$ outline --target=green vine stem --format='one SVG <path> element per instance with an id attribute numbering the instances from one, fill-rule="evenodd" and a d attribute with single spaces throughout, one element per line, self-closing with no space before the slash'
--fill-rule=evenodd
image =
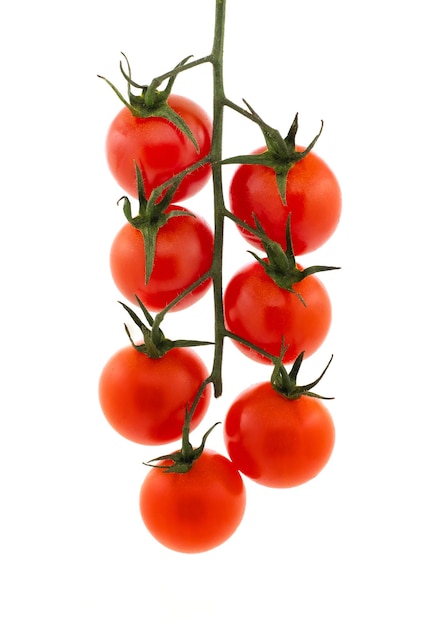
<path id="1" fill-rule="evenodd" d="M 221 160 L 222 159 L 223 120 L 225 101 L 223 74 L 223 53 L 226 6 L 226 0 L 216 0 L 215 23 L 213 47 L 211 56 L 213 69 L 213 131 L 211 155 L 213 176 L 214 210 L 214 254 L 212 267 L 213 283 L 215 332 L 214 341 L 215 342 L 213 365 L 211 374 L 213 382 L 215 398 L 222 394 L 222 367 L 223 345 L 226 332 L 224 321 L 222 267 L 225 202 L 223 193 Z"/>

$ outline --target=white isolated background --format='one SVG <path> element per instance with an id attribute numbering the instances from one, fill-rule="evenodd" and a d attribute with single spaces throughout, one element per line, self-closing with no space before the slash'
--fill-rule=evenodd
<path id="1" fill-rule="evenodd" d="M 108 3 L 94 0 L 65 3 L 25 2 L 1 6 L 1 105 L 0 128 L 1 241 L 0 590 L 0 622 L 6 626 L 42 623 L 46 626 L 152 626 L 263 622 L 311 626 L 375 626 L 392 623 L 431 626 L 431 509 L 430 300 L 431 123 L 429 10 L 425 1 L 366 0 L 357 5 L 338 0 L 297 2 L 228 0 L 225 55 L 225 87 L 231 100 L 247 99 L 266 121 L 286 133 L 297 110 L 300 116 L 299 142 L 308 142 L 326 121 L 316 150 L 337 173 L 343 192 L 343 215 L 337 232 L 326 245 L 302 261 L 342 266 L 342 270 L 321 276 L 334 303 L 333 327 L 323 347 L 305 363 L 300 382 L 308 382 L 319 374 L 333 353 L 335 359 L 317 391 L 336 398 L 329 403 L 338 434 L 332 461 L 316 479 L 294 490 L 266 490 L 247 481 L 248 507 L 238 532 L 220 548 L 196 556 L 170 552 L 150 538 L 139 517 L 138 492 L 147 470 L 142 463 L 156 452 L 125 441 L 107 426 L 98 404 L 97 385 L 101 368 L 112 353 L 128 342 L 122 324 L 127 321 L 108 270 L 110 243 L 124 220 L 116 201 L 123 193 L 109 175 L 104 156 L 105 133 L 121 104 L 97 74 L 105 75 L 122 89 L 125 85 L 118 69 L 121 51 L 128 54 L 136 80 L 146 83 L 192 53 L 197 58 L 211 52 L 214 2 L 198 0 Z M 224 395 L 212 403 L 207 418 L 191 439 L 197 445 L 205 428 L 222 418 L 233 397 L 250 384 L 269 378 L 270 369 L 247 360 L 227 341 L 224 365 Z M 196 307 L 167 319 L 165 330 L 171 337 L 211 338 L 211 292 Z M 251 150 L 263 143 L 257 128 L 227 111 L 224 149 L 227 155 Z M 175 88 L 211 110 L 211 68 L 205 65 L 179 77 Z M 231 224 L 227 224 L 225 280 L 250 258 L 247 246 Z M 183 204 L 212 220 L 211 187 Z M 223 452 L 222 429 L 217 427 L 207 445 Z M 203 347 L 199 352 L 210 365 L 212 352 Z"/>

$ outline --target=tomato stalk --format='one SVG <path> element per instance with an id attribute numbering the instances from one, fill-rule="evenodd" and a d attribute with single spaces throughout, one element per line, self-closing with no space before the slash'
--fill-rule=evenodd
<path id="1" fill-rule="evenodd" d="M 200 58 L 194 61 L 186 62 L 192 57 L 188 57 L 183 61 L 177 65 L 174 69 L 159 76 L 153 79 L 148 88 L 149 90 L 154 91 L 166 80 L 172 80 L 180 73 L 206 63 L 212 63 L 212 58 L 210 54 L 208 56 Z"/>
<path id="2" fill-rule="evenodd" d="M 221 164 L 222 156 L 223 122 L 225 100 L 223 70 L 223 55 L 226 8 L 226 0 L 216 0 L 215 24 L 212 54 L 213 78 L 213 130 L 211 156 L 212 162 L 214 205 L 214 254 L 212 267 L 213 279 L 215 332 L 215 344 L 212 374 L 215 398 L 222 394 L 222 368 L 223 346 L 225 334 L 223 299 L 222 265 L 223 253 L 224 218 L 225 206 L 222 181 L 222 168 Z"/>

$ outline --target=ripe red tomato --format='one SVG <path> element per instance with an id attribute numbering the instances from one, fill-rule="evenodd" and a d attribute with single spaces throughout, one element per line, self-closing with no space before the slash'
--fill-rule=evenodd
<path id="1" fill-rule="evenodd" d="M 145 285 L 145 254 L 143 237 L 140 231 L 128 223 L 123 226 L 113 241 L 110 253 L 110 266 L 113 279 L 120 292 L 130 301 L 136 304 L 135 294 L 150 311 L 159 311 L 202 276 L 211 268 L 213 253 L 213 234 L 208 224 L 199 216 L 192 216 L 185 213 L 185 216 L 173 216 L 158 230 L 154 265 L 149 281 Z M 171 311 L 180 310 L 191 305 L 204 295 L 210 286 L 212 280 L 208 279 L 181 300 Z M 180 206 L 170 205 L 169 210 L 181 210 Z"/>
<path id="2" fill-rule="evenodd" d="M 270 487 L 284 488 L 299 485 L 315 477 L 327 463 L 334 447 L 335 431 L 332 418 L 322 401 L 314 397 L 304 396 L 294 400 L 286 398 L 275 390 L 269 381 L 251 387 L 243 392 L 229 408 L 224 425 L 224 438 L 229 456 L 239 471 L 258 483 Z"/>
<path id="3" fill-rule="evenodd" d="M 243 480 L 229 459 L 214 451 L 205 449 L 187 473 L 166 473 L 160 468 L 152 468 L 144 480 L 140 493 L 140 511 L 145 525 L 151 534 L 163 545 L 173 550 L 186 553 L 195 553 L 207 551 L 225 542 L 235 531 L 243 518 L 246 502 L 246 495 Z M 166 460 L 160 463 L 167 466 Z"/>
<path id="4" fill-rule="evenodd" d="M 170 95 L 167 100 L 172 109 L 181 116 L 189 127 L 199 147 L 198 153 L 191 140 L 166 119 L 159 117 L 142 118 L 134 116 L 128 108 L 122 108 L 110 125 L 106 141 L 106 151 L 109 168 L 119 185 L 130 195 L 134 197 L 138 196 L 135 166 L 135 161 L 142 173 L 145 192 L 148 199 L 153 189 L 181 171 L 207 156 L 211 147 L 212 123 L 206 112 L 194 102 L 182 96 Z M 207 164 L 188 175 L 181 183 L 174 196 L 174 201 L 179 201 L 195 194 L 205 185 L 211 174 L 211 166 Z"/>
<path id="5" fill-rule="evenodd" d="M 294 254 L 301 255 L 317 249 L 328 240 L 337 227 L 341 212 L 341 191 L 336 177 L 324 161 L 311 151 L 309 154 L 294 165 L 287 175 L 286 206 L 282 201 L 277 187 L 275 171 L 267 166 L 242 164 L 235 172 L 230 185 L 230 203 L 232 213 L 252 227 L 256 228 L 254 214 L 267 234 L 272 240 L 278 242 L 286 250 L 286 227 L 288 216 L 291 212 L 291 235 Z M 245 230 L 240 228 L 242 234 L 254 247 L 263 248 L 259 238 Z M 264 147 L 255 152 L 264 152 Z M 298 147 L 299 152 L 305 148 Z"/>
<path id="6" fill-rule="evenodd" d="M 302 296 L 304 305 L 297 295 L 279 287 L 268 275 L 258 262 L 253 262 L 240 270 L 231 278 L 225 290 L 224 297 L 225 321 L 227 330 L 239 336 L 263 350 L 275 356 L 280 356 L 282 344 L 289 346 L 283 357 L 283 363 L 293 362 L 299 353 L 304 351 L 306 358 L 317 350 L 324 340 L 329 330 L 331 322 L 331 304 L 329 296 L 322 282 L 314 275 L 310 275 L 293 285 L 293 289 Z M 234 340 L 235 345 L 245 354 L 254 360 L 270 364 L 270 360 L 249 347 Z"/>
<path id="7" fill-rule="evenodd" d="M 106 364 L 102 371 L 99 382 L 99 399 L 102 410 L 110 425 L 122 436 L 136 443 L 147 445 L 159 445 L 177 440 L 181 437 L 187 406 L 193 402 L 200 386 L 209 374 L 203 362 L 193 350 L 186 348 L 173 348 L 160 358 L 151 358 L 138 351 L 132 346 L 127 346 L 115 353 Z M 208 384 L 199 400 L 191 421 L 191 430 L 201 422 L 208 408 L 211 392 Z"/>

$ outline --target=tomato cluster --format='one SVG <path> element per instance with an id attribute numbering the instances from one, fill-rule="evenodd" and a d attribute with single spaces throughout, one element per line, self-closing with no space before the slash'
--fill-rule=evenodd
<path id="1" fill-rule="evenodd" d="M 219 219 L 231 219 L 248 242 L 256 248 L 251 263 L 235 269 L 226 284 L 222 277 L 212 228 L 201 216 L 176 203 L 197 193 L 208 180 L 214 164 L 210 157 L 213 138 L 212 121 L 197 104 L 181 96 L 155 91 L 150 99 L 147 88 L 115 117 L 107 133 L 106 152 L 110 171 L 122 189 L 139 201 L 138 215 L 133 218 L 129 197 L 121 198 L 127 222 L 113 239 L 109 262 L 114 284 L 129 303 L 122 305 L 142 334 L 142 340 L 135 342 L 126 326 L 131 344 L 118 350 L 105 365 L 99 378 L 99 399 L 103 413 L 115 432 L 135 443 L 150 447 L 179 442 L 175 452 L 151 460 L 138 498 L 143 524 L 160 543 L 177 552 L 202 552 L 218 546 L 232 535 L 243 519 L 246 503 L 245 478 L 272 488 L 294 487 L 312 479 L 324 468 L 332 453 L 335 437 L 334 423 L 320 396 L 311 390 L 322 377 L 307 385 L 296 384 L 301 362 L 321 347 L 331 325 L 331 302 L 326 289 L 315 273 L 337 268 L 322 266 L 302 267 L 294 257 L 319 248 L 335 231 L 341 212 L 341 195 L 338 182 L 326 163 L 308 149 L 295 145 L 296 119 L 285 141 L 285 167 L 279 168 L 283 159 L 269 146 L 235 160 L 239 165 L 231 180 L 229 209 L 219 210 Z M 222 424 L 226 455 L 209 449 L 204 445 L 213 427 L 207 431 L 198 449 L 191 446 L 188 435 L 201 423 L 211 403 L 211 385 L 218 389 L 217 359 L 210 372 L 194 347 L 220 341 L 228 337 L 245 356 L 272 368 L 270 379 L 244 390 L 233 400 Z M 167 339 L 160 328 L 165 316 L 190 307 L 214 284 L 222 284 L 218 322 L 219 336 L 213 341 Z"/>

